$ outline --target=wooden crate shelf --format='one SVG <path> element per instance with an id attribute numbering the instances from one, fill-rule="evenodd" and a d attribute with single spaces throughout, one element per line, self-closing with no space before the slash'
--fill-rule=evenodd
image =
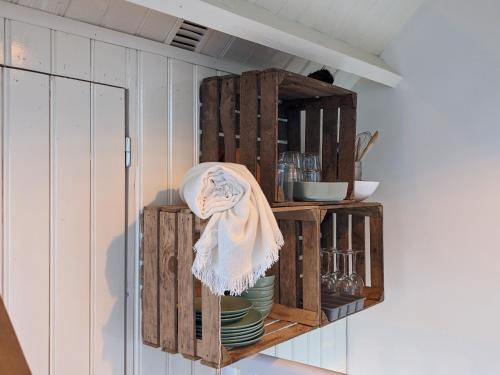
<path id="1" fill-rule="evenodd" d="M 142 295 L 142 330 L 144 343 L 171 353 L 180 353 L 193 360 L 198 359 L 209 366 L 220 368 L 329 323 L 321 308 L 320 271 L 320 246 L 328 246 L 333 236 L 337 236 L 337 247 L 342 249 L 348 236 L 352 236 L 353 246 L 365 246 L 365 217 L 369 217 L 370 235 L 369 263 L 371 274 L 371 285 L 367 286 L 365 309 L 383 301 L 382 232 L 382 206 L 377 203 L 314 204 L 309 201 L 308 205 L 293 205 L 272 207 L 285 238 L 285 244 L 280 253 L 280 259 L 267 273 L 275 275 L 275 304 L 265 323 L 265 336 L 255 344 L 240 348 L 228 349 L 220 345 L 219 331 L 220 327 L 219 304 L 221 298 L 214 295 L 190 274 L 194 256 L 192 247 L 204 229 L 205 223 L 196 218 L 186 206 L 145 207 L 143 218 L 143 244 L 141 254 L 143 265 L 141 271 Z M 202 296 L 202 339 L 196 339 L 194 312 L 194 296 Z M 346 233 L 346 220 L 349 216 L 352 223 L 352 233 Z M 365 277 L 365 261 L 359 261 L 358 270 Z M 335 215 L 337 226 L 333 226 Z"/>
<path id="2" fill-rule="evenodd" d="M 321 153 L 323 162 L 322 169 L 322 177 L 324 181 L 343 181 L 349 183 L 348 197 L 352 196 L 354 177 L 354 147 L 356 131 L 356 118 L 357 96 L 354 92 L 293 73 L 277 69 L 270 70 L 245 72 L 241 76 L 235 75 L 209 77 L 202 82 L 200 98 L 202 102 L 201 121 L 201 139 L 200 162 L 214 161 L 237 162 L 245 165 L 255 176 L 270 203 L 283 201 L 282 193 L 277 189 L 277 165 L 279 152 L 288 151 L 301 151 L 301 143 L 305 145 L 304 151 Z M 304 139 L 301 139 L 301 121 L 305 127 Z"/>

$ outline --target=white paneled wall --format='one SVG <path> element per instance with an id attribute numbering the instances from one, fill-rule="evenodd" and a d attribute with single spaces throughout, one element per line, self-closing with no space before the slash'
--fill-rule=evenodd
<path id="1" fill-rule="evenodd" d="M 215 374 L 215 370 L 187 360 L 179 355 L 170 355 L 143 345 L 140 336 L 139 247 L 139 213 L 145 205 L 178 202 L 177 190 L 183 175 L 198 159 L 199 137 L 199 84 L 203 78 L 229 71 L 240 73 L 234 66 L 222 63 L 182 51 L 177 56 L 169 46 L 163 50 L 144 41 L 144 49 L 137 49 L 138 40 L 134 39 L 133 49 L 114 32 L 92 28 L 93 35 L 102 35 L 104 40 L 91 39 L 81 23 L 75 23 L 75 33 L 70 32 L 71 21 L 20 8 L 19 17 L 13 11 L 6 20 L 0 19 L 0 61 L 6 65 L 78 79 L 70 79 L 5 68 L 1 76 L 3 143 L 3 193 L 4 223 L 2 230 L 3 251 L 0 270 L 0 287 L 32 369 L 37 374 L 121 374 L 125 372 L 144 375 Z M 330 369 L 345 370 L 345 322 L 339 322 L 266 351 L 270 354 Z M 133 148 L 132 166 L 129 170 L 127 192 L 123 155 L 126 115 Z M 128 227 L 125 228 L 125 193 L 128 198 Z M 225 369 L 224 374 L 238 374 L 238 369 Z M 64 30 L 53 30 L 48 27 L 60 23 Z"/>

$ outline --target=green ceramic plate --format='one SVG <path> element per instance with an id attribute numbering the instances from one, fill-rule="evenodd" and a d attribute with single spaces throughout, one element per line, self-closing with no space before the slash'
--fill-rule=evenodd
<path id="1" fill-rule="evenodd" d="M 254 285 L 254 287 L 261 287 L 274 286 L 275 277 L 274 275 L 272 276 L 268 276 L 258 279 Z"/>
<path id="2" fill-rule="evenodd" d="M 255 308 L 267 308 L 272 307 L 273 303 L 272 299 L 271 301 L 265 302 L 261 302 L 259 303 L 255 302 L 254 305 Z"/>
<path id="3" fill-rule="evenodd" d="M 244 292 L 256 291 L 265 292 L 269 292 L 274 291 L 274 287 L 272 284 L 271 286 L 261 287 L 255 287 L 249 288 Z"/>
<path id="4" fill-rule="evenodd" d="M 248 311 L 252 306 L 251 302 L 241 297 L 233 296 L 221 296 L 221 315 L 223 316 L 228 314 L 231 315 Z M 196 312 L 201 313 L 202 307 L 202 302 L 201 297 L 196 297 L 194 302 Z"/>
<path id="5" fill-rule="evenodd" d="M 237 322 L 222 326 L 221 330 L 223 333 L 231 331 L 236 331 L 247 328 L 253 327 L 261 323 L 263 319 L 262 314 L 257 310 L 252 308 L 244 318 Z"/>
<path id="6" fill-rule="evenodd" d="M 257 342 L 264 336 L 264 332 L 261 332 L 263 333 L 259 336 L 251 340 L 237 342 L 229 344 L 225 344 L 226 347 L 238 347 L 245 346 L 253 344 Z"/>
<path id="7" fill-rule="evenodd" d="M 222 320 L 226 319 L 239 318 L 243 318 L 248 312 L 249 311 L 245 311 L 241 312 L 228 314 L 222 314 L 221 319 Z M 197 320 L 201 320 L 202 318 L 202 314 L 197 312 L 196 311 L 196 315 L 195 315 Z"/>
<path id="8" fill-rule="evenodd" d="M 248 334 L 242 335 L 232 338 L 225 338 L 227 339 L 222 338 L 222 344 L 225 345 L 233 343 L 237 343 L 240 342 L 254 339 L 254 338 L 262 336 L 264 332 L 264 327 L 261 328 L 261 329 L 256 332 L 255 332 Z"/>
<path id="9" fill-rule="evenodd" d="M 262 291 L 251 290 L 241 293 L 241 297 L 251 300 L 255 299 L 264 298 L 273 298 L 274 296 L 274 290 L 266 291 Z"/>
<path id="10" fill-rule="evenodd" d="M 248 335 L 250 334 L 259 332 L 264 326 L 263 323 L 253 327 L 247 329 L 243 329 L 238 331 L 222 333 L 221 336 L 224 339 L 234 339 L 244 335 Z"/>
<path id="11" fill-rule="evenodd" d="M 270 302 L 274 300 L 274 296 L 272 294 L 268 296 L 257 297 L 253 297 L 247 296 L 242 295 L 242 297 L 254 303 Z"/>

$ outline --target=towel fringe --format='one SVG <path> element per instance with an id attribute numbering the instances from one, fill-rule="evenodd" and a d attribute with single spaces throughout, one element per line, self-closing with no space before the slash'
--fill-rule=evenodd
<path id="1" fill-rule="evenodd" d="M 212 293 L 222 297 L 227 290 L 230 295 L 239 295 L 247 289 L 253 286 L 257 280 L 265 275 L 266 270 L 270 268 L 279 258 L 279 251 L 284 244 L 284 240 L 280 231 L 275 237 L 275 243 L 273 247 L 267 251 L 263 262 L 260 263 L 258 267 L 245 274 L 233 279 L 229 279 L 217 274 L 209 267 L 205 267 L 210 255 L 210 249 L 204 248 L 195 245 L 194 249 L 197 255 L 193 263 L 192 270 L 193 275 L 209 288 Z"/>

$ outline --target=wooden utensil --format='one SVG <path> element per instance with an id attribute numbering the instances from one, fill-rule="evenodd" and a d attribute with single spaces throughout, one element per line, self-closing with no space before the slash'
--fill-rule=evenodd
<path id="1" fill-rule="evenodd" d="M 373 135 L 369 141 L 367 145 L 363 150 L 360 156 L 359 157 L 358 161 L 361 161 L 366 155 L 372 147 L 374 143 L 378 140 L 379 136 L 379 132 L 377 130 Z"/>

